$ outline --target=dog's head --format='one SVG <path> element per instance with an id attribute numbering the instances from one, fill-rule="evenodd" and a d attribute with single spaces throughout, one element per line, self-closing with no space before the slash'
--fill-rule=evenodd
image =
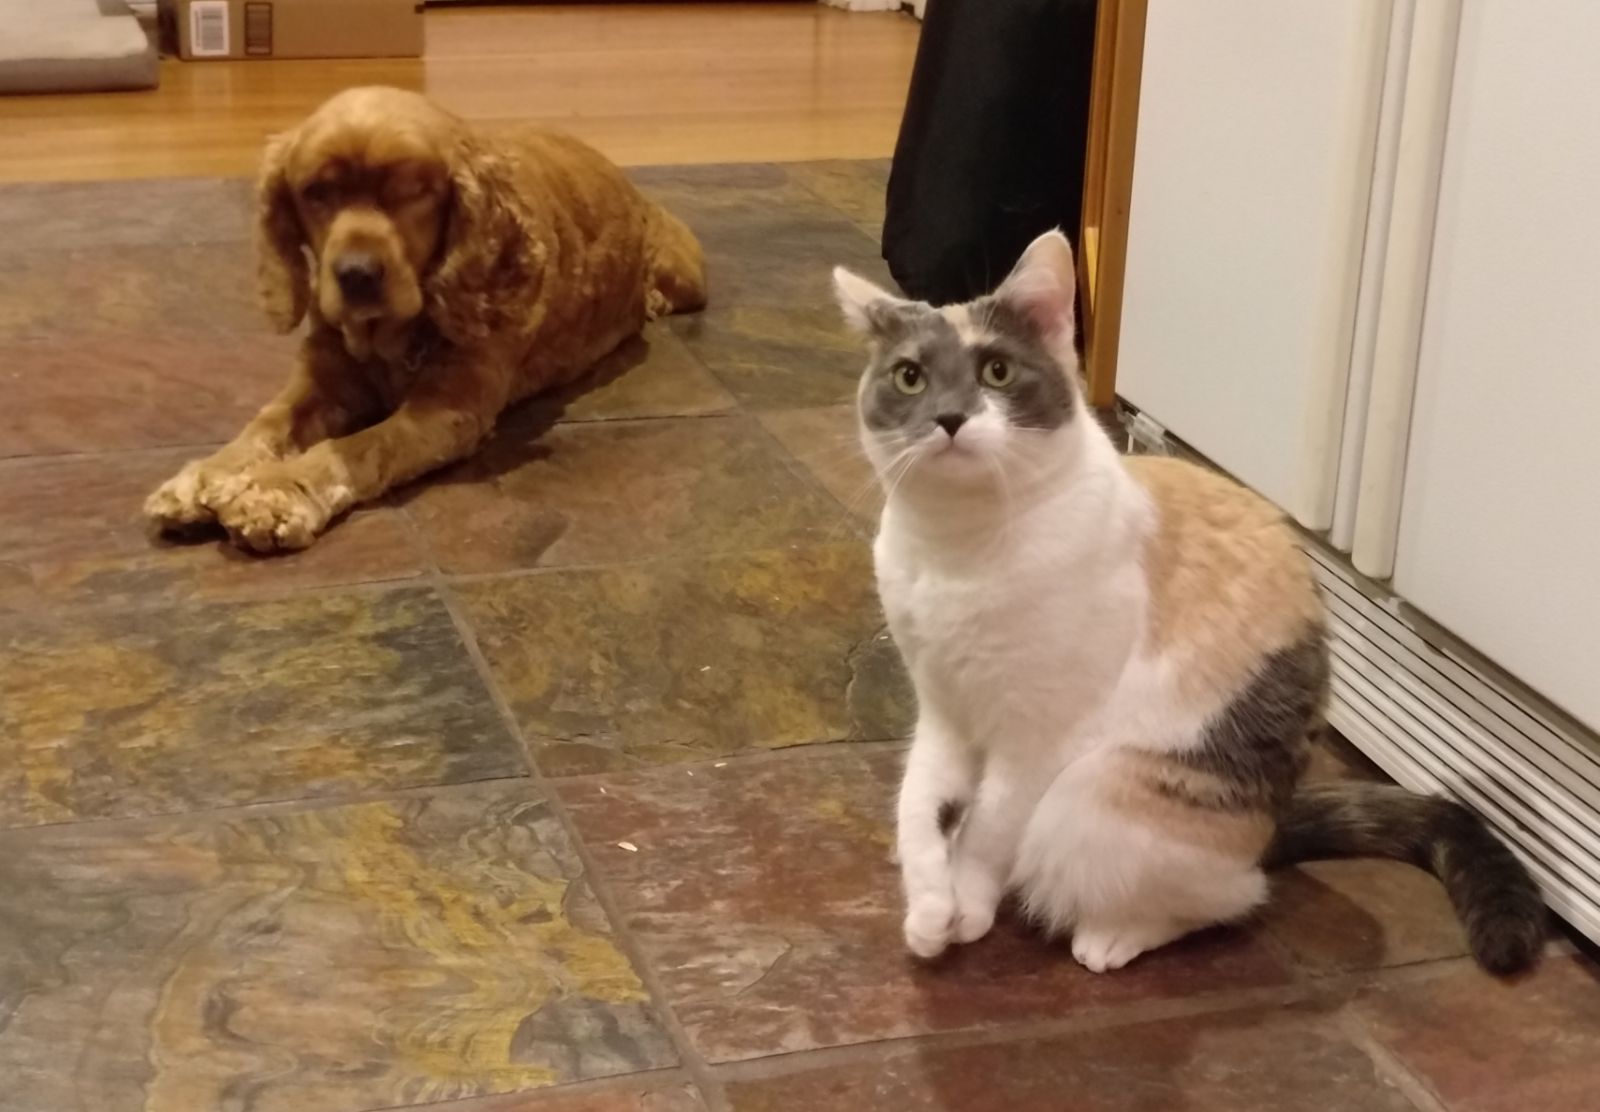
<path id="1" fill-rule="evenodd" d="M 417 94 L 389 87 L 351 89 L 328 100 L 296 129 L 272 139 L 266 150 L 258 185 L 257 242 L 261 304 L 277 327 L 288 332 L 303 318 L 314 294 L 318 314 L 350 340 L 370 336 L 376 326 L 403 324 L 450 297 L 450 288 L 497 236 L 488 212 L 497 203 L 496 192 L 485 184 L 493 163 L 479 148 L 464 123 Z"/>

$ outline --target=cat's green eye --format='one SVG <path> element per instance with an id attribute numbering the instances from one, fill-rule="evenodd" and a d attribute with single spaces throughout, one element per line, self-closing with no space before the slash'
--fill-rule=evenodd
<path id="1" fill-rule="evenodd" d="M 908 361 L 902 361 L 894 366 L 891 371 L 891 377 L 896 387 L 902 394 L 917 395 L 924 391 L 927 385 L 926 375 L 920 366 Z"/>
<path id="2" fill-rule="evenodd" d="M 1003 389 L 1011 385 L 1015 377 L 1012 368 L 1002 359 L 991 359 L 984 364 L 981 373 L 982 380 L 985 385 L 999 389 Z"/>

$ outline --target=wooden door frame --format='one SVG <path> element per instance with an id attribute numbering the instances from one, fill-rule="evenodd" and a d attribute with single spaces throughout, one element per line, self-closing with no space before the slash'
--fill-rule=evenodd
<path id="1" fill-rule="evenodd" d="M 1086 382 L 1090 403 L 1099 409 L 1114 405 L 1141 76 L 1148 0 L 1100 0 L 1097 15 L 1078 265 L 1083 319 Z"/>

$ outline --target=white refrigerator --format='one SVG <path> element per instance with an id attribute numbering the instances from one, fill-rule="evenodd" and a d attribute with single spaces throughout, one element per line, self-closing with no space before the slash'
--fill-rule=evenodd
<path id="1" fill-rule="evenodd" d="M 1148 426 L 1185 444 L 1279 504 L 1306 530 L 1333 615 L 1335 726 L 1403 784 L 1460 796 L 1491 820 L 1532 868 L 1558 912 L 1600 941 L 1600 298 L 1600 3 L 1590 0 L 1150 0 L 1140 98 L 1117 391 Z"/>

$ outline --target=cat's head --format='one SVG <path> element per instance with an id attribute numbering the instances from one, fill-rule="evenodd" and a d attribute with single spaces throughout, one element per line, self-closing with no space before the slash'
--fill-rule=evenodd
<path id="1" fill-rule="evenodd" d="M 834 271 L 836 292 L 848 323 L 867 338 L 871 356 L 857 391 L 862 442 L 877 471 L 887 481 L 913 472 L 934 482 L 985 483 L 1051 455 L 1052 443 L 1081 408 L 1073 320 L 1074 274 L 1071 246 L 1058 230 L 1035 239 L 1005 281 L 994 292 L 967 303 L 941 307 L 899 298 L 841 267 Z"/>

